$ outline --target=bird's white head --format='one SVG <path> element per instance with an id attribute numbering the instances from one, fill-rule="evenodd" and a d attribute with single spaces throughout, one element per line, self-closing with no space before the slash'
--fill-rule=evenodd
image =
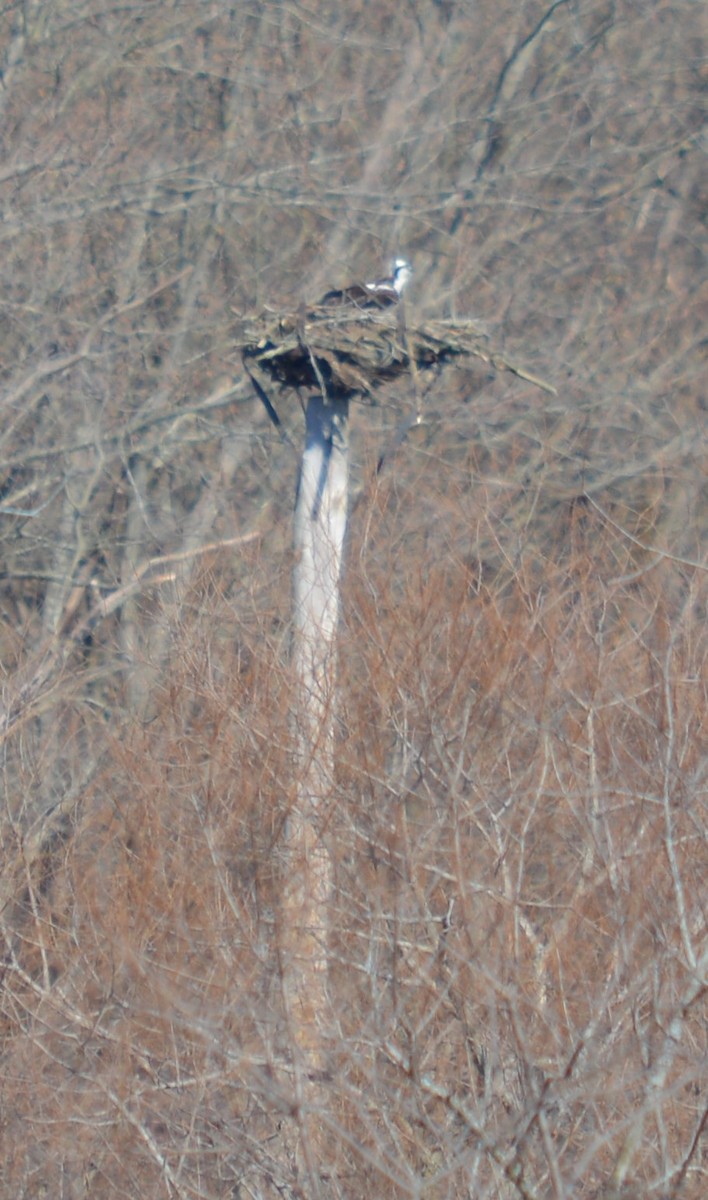
<path id="1" fill-rule="evenodd" d="M 412 277 L 413 271 L 409 262 L 402 258 L 397 258 L 393 260 L 392 269 L 393 286 L 399 296 L 402 294 L 403 290 Z"/>

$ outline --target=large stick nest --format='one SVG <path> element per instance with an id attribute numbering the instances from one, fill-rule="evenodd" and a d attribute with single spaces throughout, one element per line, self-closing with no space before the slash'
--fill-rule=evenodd
<path id="1" fill-rule="evenodd" d="M 402 375 L 424 371 L 465 356 L 475 357 L 499 370 L 509 371 L 553 394 L 555 389 L 490 347 L 487 336 L 477 323 L 470 321 L 437 320 L 411 327 L 406 326 L 403 305 L 385 309 L 369 309 L 318 307 L 293 315 L 264 314 L 243 324 L 240 348 L 245 361 L 250 360 L 284 387 L 318 389 L 330 397 L 373 396 L 379 385 Z"/>

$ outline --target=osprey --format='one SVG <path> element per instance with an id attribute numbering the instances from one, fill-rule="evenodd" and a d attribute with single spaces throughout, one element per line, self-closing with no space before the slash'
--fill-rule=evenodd
<path id="1" fill-rule="evenodd" d="M 397 258 L 393 260 L 391 276 L 368 283 L 356 283 L 343 288 L 329 291 L 319 300 L 319 305 L 351 305 L 358 308 L 387 307 L 398 302 L 405 287 L 412 275 L 412 267 L 404 258 Z"/>

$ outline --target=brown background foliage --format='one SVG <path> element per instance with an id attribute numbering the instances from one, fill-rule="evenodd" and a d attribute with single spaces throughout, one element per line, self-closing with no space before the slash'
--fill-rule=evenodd
<path id="1" fill-rule="evenodd" d="M 426 387 L 425 418 L 376 475 L 376 462 L 416 400 L 404 382 L 354 412 L 351 522 L 342 617 L 337 785 L 327 823 L 337 880 L 330 911 L 330 1010 L 321 1017 L 330 1068 L 323 1086 L 322 1196 L 567 1200 L 613 1196 L 697 1200 L 706 1193 L 705 886 L 706 862 L 706 53 L 704 5 L 696 0 L 353 3 L 29 0 L 1 11 L 0 648 L 2 695 L 0 1192 L 9 1198 L 296 1197 L 304 1192 L 294 1147 L 289 1033 L 280 1007 L 278 901 L 284 864 L 282 826 L 294 793 L 289 671 L 290 521 L 298 458 L 267 421 L 233 350 L 237 315 L 313 299 L 328 285 L 379 273 L 391 253 L 407 253 L 416 267 L 408 315 L 481 318 L 503 350 L 557 385 L 557 399 L 479 366 L 447 369 Z M 285 393 L 276 404 L 295 443 L 303 430 L 298 399 Z"/>

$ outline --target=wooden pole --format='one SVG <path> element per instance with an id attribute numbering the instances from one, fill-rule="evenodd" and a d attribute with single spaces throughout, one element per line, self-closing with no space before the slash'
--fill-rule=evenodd
<path id="1" fill-rule="evenodd" d="M 328 808 L 332 800 L 334 778 L 336 699 L 336 642 L 340 603 L 340 581 L 347 514 L 348 464 L 348 399 L 329 399 L 324 392 L 309 399 L 306 417 L 306 437 L 295 509 L 294 532 L 295 553 L 293 662 L 295 682 L 294 717 L 297 741 L 297 784 L 294 803 L 287 825 L 287 874 L 283 908 L 282 979 L 293 1056 L 300 1139 L 300 1158 L 313 1194 L 319 1190 L 320 1139 L 317 1120 L 318 1095 L 327 1070 L 323 1037 L 328 1023 L 327 916 L 332 884 L 332 862 L 325 836 Z"/>

